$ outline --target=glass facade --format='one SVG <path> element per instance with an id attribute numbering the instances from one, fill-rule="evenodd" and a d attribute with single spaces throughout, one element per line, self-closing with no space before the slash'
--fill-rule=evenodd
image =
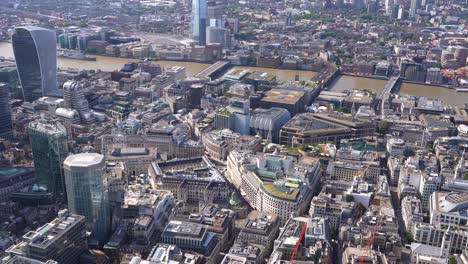
<path id="1" fill-rule="evenodd" d="M 13 47 L 19 77 L 23 92 L 24 101 L 31 102 L 43 96 L 53 95 L 60 96 L 57 84 L 57 70 L 56 33 L 50 30 L 32 26 L 16 28 L 12 37 Z"/>
<path id="2" fill-rule="evenodd" d="M 66 184 L 69 210 L 73 213 L 85 216 L 88 229 L 93 231 L 94 237 L 103 244 L 107 240 L 110 229 L 110 213 L 107 188 L 107 182 L 105 177 L 106 167 L 104 156 L 94 153 L 81 153 L 83 154 L 72 155 L 67 158 L 64 163 L 65 178 Z"/>
<path id="3" fill-rule="evenodd" d="M 13 136 L 12 133 L 12 126 L 11 111 L 9 102 L 10 94 L 10 89 L 8 85 L 0 83 L 0 139 L 3 138 L 9 138 Z"/>
<path id="4" fill-rule="evenodd" d="M 197 41 L 200 45 L 205 45 L 206 43 L 206 30 L 208 19 L 208 12 L 207 1 L 205 0 L 192 0 L 192 36 L 193 40 Z"/>
<path id="5" fill-rule="evenodd" d="M 63 162 L 68 154 L 67 134 L 66 129 L 63 125 L 56 121 L 51 121 L 42 119 L 35 122 L 31 122 L 28 128 L 34 163 L 36 177 L 38 181 L 31 191 L 39 193 L 51 193 L 55 197 L 65 198 L 65 188 L 63 170 Z"/>

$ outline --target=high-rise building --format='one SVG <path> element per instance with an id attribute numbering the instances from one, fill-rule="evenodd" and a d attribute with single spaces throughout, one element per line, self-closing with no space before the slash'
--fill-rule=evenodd
<path id="1" fill-rule="evenodd" d="M 9 138 L 13 136 L 12 133 L 12 128 L 11 111 L 9 102 L 10 94 L 10 90 L 8 85 L 1 83 L 0 84 L 0 138 Z"/>
<path id="2" fill-rule="evenodd" d="M 192 36 L 193 40 L 197 41 L 199 45 L 206 45 L 206 31 L 208 16 L 208 8 L 206 0 L 192 0 Z"/>
<path id="3" fill-rule="evenodd" d="M 365 6 L 364 0 L 353 0 L 352 3 L 353 3 L 355 8 L 360 10 L 361 8 L 362 10 Z"/>
<path id="4" fill-rule="evenodd" d="M 105 178 L 106 166 L 104 156 L 96 153 L 80 153 L 82 154 L 70 155 L 64 162 L 65 180 L 67 189 L 68 205 L 71 212 L 85 216 L 88 229 L 93 232 L 93 237 L 97 239 L 100 243 L 105 243 L 110 230 L 110 213 L 107 188 L 107 182 Z"/>
<path id="5" fill-rule="evenodd" d="M 248 135 L 250 131 L 250 103 L 248 99 L 231 98 L 229 102 L 228 110 L 233 113 L 234 123 L 233 131 L 240 134 L 244 135 Z"/>
<path id="6" fill-rule="evenodd" d="M 409 16 L 411 17 L 415 17 L 416 13 L 417 10 L 420 9 L 421 5 L 421 0 L 411 0 Z"/>
<path id="7" fill-rule="evenodd" d="M 50 30 L 33 26 L 17 27 L 12 37 L 13 47 L 19 77 L 23 92 L 24 101 L 31 102 L 43 96 L 53 95 L 58 96 L 60 95 L 57 84 L 57 70 L 56 33 Z"/>
<path id="8" fill-rule="evenodd" d="M 224 27 L 224 23 L 223 14 L 225 7 L 224 5 L 219 3 L 215 1 L 210 1 L 206 4 L 208 5 L 207 9 L 209 22 L 209 26 L 221 28 Z"/>
<path id="9" fill-rule="evenodd" d="M 33 189 L 33 192 L 43 192 L 50 193 L 55 197 L 60 197 L 65 198 L 65 185 L 63 173 L 63 162 L 68 154 L 67 135 L 66 129 L 60 122 L 49 120 L 42 119 L 30 123 L 28 129 L 33 157 L 36 176 L 38 182 Z"/>
<path id="10" fill-rule="evenodd" d="M 397 17 L 398 20 L 402 20 L 406 18 L 406 14 L 405 10 L 404 5 L 399 5 L 399 7 Z"/>
<path id="11" fill-rule="evenodd" d="M 393 0 L 385 0 L 385 7 L 386 13 L 389 17 L 392 13 Z"/>
<path id="12" fill-rule="evenodd" d="M 78 82 L 72 81 L 68 81 L 63 84 L 64 96 L 64 107 L 70 109 L 78 111 L 82 123 L 86 124 L 90 124 L 94 123 L 95 119 L 93 114 L 89 110 L 89 106 L 88 102 L 85 97 L 83 88 Z"/>
<path id="13" fill-rule="evenodd" d="M 391 8 L 391 18 L 393 19 L 397 19 L 398 17 L 399 10 L 400 6 L 397 4 L 393 4 Z"/>
<path id="14" fill-rule="evenodd" d="M 212 44 L 216 43 L 221 44 L 222 48 L 225 49 L 230 49 L 231 45 L 231 34 L 229 29 L 225 28 L 216 27 L 210 26 L 211 27 L 207 27 L 206 31 L 207 35 L 207 43 L 211 43 Z"/>

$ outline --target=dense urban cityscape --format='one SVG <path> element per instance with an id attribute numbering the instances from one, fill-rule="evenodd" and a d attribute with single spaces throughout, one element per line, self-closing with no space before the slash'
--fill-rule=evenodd
<path id="1" fill-rule="evenodd" d="M 468 264 L 468 0 L 0 0 L 0 264 L 319 264 Z"/>

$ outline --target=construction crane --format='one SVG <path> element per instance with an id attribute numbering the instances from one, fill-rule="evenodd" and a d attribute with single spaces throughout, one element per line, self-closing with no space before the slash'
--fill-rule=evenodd
<path id="1" fill-rule="evenodd" d="M 378 230 L 380 226 L 380 223 L 377 223 L 374 228 L 367 242 L 364 254 L 360 257 L 359 264 L 363 264 L 365 260 L 365 257 L 369 255 L 368 254 L 372 246 L 375 236 L 375 235 Z"/>
<path id="2" fill-rule="evenodd" d="M 304 236 L 307 229 L 307 223 L 304 223 L 304 224 L 301 230 L 299 238 L 296 243 L 294 250 L 291 255 L 290 259 L 289 264 L 292 264 L 296 255 L 302 240 Z"/>

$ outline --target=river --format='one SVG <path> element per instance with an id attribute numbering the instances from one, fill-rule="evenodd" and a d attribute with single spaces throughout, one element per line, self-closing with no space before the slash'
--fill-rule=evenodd
<path id="1" fill-rule="evenodd" d="M 415 84 L 403 83 L 400 90 L 401 94 L 405 94 L 417 96 L 425 96 L 431 98 L 439 98 L 446 104 L 457 106 L 463 106 L 463 104 L 468 102 L 468 93 L 464 93 L 438 86 L 431 86 L 420 84 Z M 135 59 L 96 56 L 98 61 L 88 61 L 62 58 L 58 58 L 58 64 L 59 68 L 72 68 L 90 70 L 95 70 L 99 69 L 105 71 L 119 70 L 125 63 L 133 61 L 140 61 Z M 359 89 L 367 90 L 378 93 L 385 87 L 386 80 L 349 76 L 343 76 L 338 77 L 331 85 L 330 90 L 338 92 L 346 90 Z M 276 69 L 256 67 L 242 67 L 236 66 L 235 68 L 267 72 L 276 75 L 278 80 L 289 81 L 293 81 L 298 74 L 300 80 L 308 80 L 313 77 L 316 73 L 311 71 L 303 71 Z M 190 62 L 162 61 L 156 62 L 164 67 L 175 66 L 182 66 L 186 68 L 188 75 L 194 75 L 209 66 L 209 64 Z M 10 58 L 14 57 L 10 42 L 0 42 L 0 57 Z"/>
<path id="2" fill-rule="evenodd" d="M 58 68 L 71 68 L 89 70 L 93 70 L 112 71 L 121 69 L 124 64 L 130 62 L 136 62 L 141 60 L 136 59 L 101 56 L 94 56 L 98 60 L 94 61 L 79 60 L 62 58 L 58 58 Z M 287 81 L 294 81 L 297 74 L 300 80 L 309 80 L 317 73 L 310 71 L 280 70 L 276 69 L 256 67 L 234 67 L 241 69 L 248 69 L 255 71 L 269 72 L 277 76 L 278 80 Z M 188 75 L 192 76 L 202 71 L 210 65 L 205 63 L 188 62 L 168 61 L 162 60 L 155 62 L 164 67 L 177 66 L 185 67 Z M 5 42 L 0 42 L 0 57 L 10 58 L 14 58 L 13 49 L 12 51 L 11 43 Z"/>
<path id="3" fill-rule="evenodd" d="M 435 86 L 420 84 L 406 83 L 402 83 L 400 89 L 400 94 L 417 96 L 419 97 L 424 96 L 429 98 L 440 99 L 447 105 L 458 106 L 464 106 L 465 103 L 468 103 L 468 92 L 457 92 L 456 90 L 447 88 L 440 86 Z M 350 76 L 341 75 L 330 85 L 330 91 L 341 92 L 346 90 L 361 89 L 368 90 L 377 93 L 382 91 L 387 81 L 379 79 Z"/>

